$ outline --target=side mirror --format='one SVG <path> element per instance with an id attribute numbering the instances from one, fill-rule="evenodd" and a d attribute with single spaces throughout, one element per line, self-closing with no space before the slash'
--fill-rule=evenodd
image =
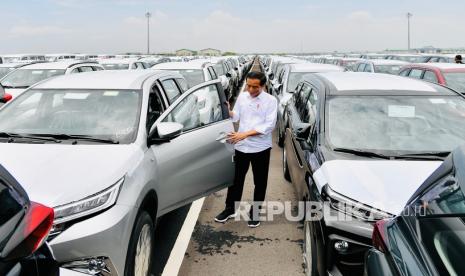
<path id="1" fill-rule="evenodd" d="M 274 74 L 272 73 L 269 74 L 269 79 L 273 80 L 274 78 Z"/>
<path id="2" fill-rule="evenodd" d="M 173 122 L 162 122 L 155 125 L 157 126 L 154 125 L 149 135 L 148 144 L 150 145 L 162 142 L 167 142 L 175 138 L 181 134 L 184 127 L 182 124 Z M 156 127 L 156 132 L 155 130 Z"/>
<path id="3" fill-rule="evenodd" d="M 232 75 L 228 72 L 227 74 L 226 72 L 226 77 L 231 78 Z"/>
<path id="4" fill-rule="evenodd" d="M 300 123 L 298 124 L 297 124 L 294 132 L 297 140 L 301 141 L 305 141 L 308 137 L 309 136 L 312 125 L 313 124 L 307 123 Z"/>

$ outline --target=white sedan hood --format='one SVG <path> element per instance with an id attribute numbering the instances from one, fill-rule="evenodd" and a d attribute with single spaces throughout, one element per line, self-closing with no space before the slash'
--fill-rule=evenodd
<path id="1" fill-rule="evenodd" d="M 0 162 L 18 181 L 28 193 L 30 200 L 53 207 L 79 200 L 99 192 L 115 183 L 143 158 L 143 151 L 135 145 L 68 145 L 0 143 Z"/>
<path id="2" fill-rule="evenodd" d="M 408 200 L 427 178 L 441 165 L 442 161 L 377 161 L 355 160 L 332 160 L 324 163 L 314 174 L 314 178 L 319 191 L 321 192 L 322 187 L 326 184 L 334 191 L 359 202 L 385 211 L 394 214 L 399 214 L 404 208 Z"/>

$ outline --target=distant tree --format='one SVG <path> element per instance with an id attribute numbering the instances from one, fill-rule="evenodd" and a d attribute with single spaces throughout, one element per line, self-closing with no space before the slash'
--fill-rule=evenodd
<path id="1" fill-rule="evenodd" d="M 231 52 L 227 51 L 229 52 L 225 52 L 221 55 L 224 56 L 233 56 L 238 55 L 234 52 Z"/>

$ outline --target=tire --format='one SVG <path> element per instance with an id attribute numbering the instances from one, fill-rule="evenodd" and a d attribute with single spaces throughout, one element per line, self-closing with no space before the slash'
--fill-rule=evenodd
<path id="1" fill-rule="evenodd" d="M 287 162 L 287 153 L 285 147 L 284 147 L 282 151 L 283 153 L 283 161 L 282 159 L 283 167 L 283 175 L 286 181 L 291 182 L 291 179 Z"/>
<path id="2" fill-rule="evenodd" d="M 318 275 L 317 270 L 317 264 L 316 251 L 315 242 L 313 238 L 313 235 L 310 221 L 304 221 L 304 235 L 303 254 L 305 273 L 306 276 L 309 276 Z"/>
<path id="3" fill-rule="evenodd" d="M 155 239 L 154 235 L 155 225 L 150 215 L 145 211 L 141 211 L 138 215 L 132 232 L 126 257 L 125 276 L 147 276 L 151 275 L 152 263 L 154 248 L 154 243 Z M 150 248 L 146 247 L 150 246 Z"/>

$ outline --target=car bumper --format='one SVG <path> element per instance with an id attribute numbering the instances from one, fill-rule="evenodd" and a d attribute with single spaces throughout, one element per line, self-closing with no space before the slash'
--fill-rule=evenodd
<path id="1" fill-rule="evenodd" d="M 55 237 L 49 243 L 57 260 L 62 266 L 67 267 L 73 262 L 81 260 L 101 259 L 105 259 L 108 267 L 112 271 L 111 275 L 123 275 L 126 258 L 127 249 L 137 210 L 132 207 L 120 205 L 116 205 L 108 210 L 98 215 L 74 224 Z"/>

